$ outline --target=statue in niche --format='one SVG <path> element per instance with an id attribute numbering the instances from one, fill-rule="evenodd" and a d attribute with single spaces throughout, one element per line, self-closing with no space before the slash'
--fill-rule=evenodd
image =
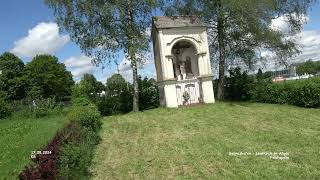
<path id="1" fill-rule="evenodd" d="M 180 77 L 181 75 L 183 80 L 186 79 L 186 75 L 185 62 L 184 61 L 180 61 L 179 64 L 180 70 L 180 75 L 181 73 Z"/>
<path id="2" fill-rule="evenodd" d="M 192 71 L 192 64 L 191 59 L 188 55 L 184 60 L 182 57 L 183 52 L 189 48 L 182 48 L 181 47 L 174 49 L 174 51 L 173 52 L 175 56 L 175 60 L 173 61 L 174 77 L 178 79 L 179 80 L 189 79 L 194 78 L 194 75 Z"/>
<path id="3" fill-rule="evenodd" d="M 174 68 L 175 72 L 174 70 L 175 78 L 177 78 L 178 80 L 182 80 L 183 79 L 181 71 L 181 67 L 182 67 L 180 62 L 176 62 L 175 64 L 174 62 Z"/>
<path id="4" fill-rule="evenodd" d="M 186 76 L 188 78 L 193 78 L 194 76 L 193 71 L 192 73 L 192 68 L 191 59 L 188 55 L 186 58 L 185 66 Z"/>
<path id="5" fill-rule="evenodd" d="M 183 59 L 182 58 L 183 48 L 178 48 L 174 50 L 174 52 L 176 59 L 174 64 L 173 65 L 175 77 L 177 77 L 178 80 L 182 80 L 187 78 L 186 77 L 185 62 L 181 60 Z"/>
<path id="6" fill-rule="evenodd" d="M 178 76 L 180 73 L 178 68 L 177 65 L 176 61 L 173 61 L 174 77 L 174 78 L 178 78 Z"/>

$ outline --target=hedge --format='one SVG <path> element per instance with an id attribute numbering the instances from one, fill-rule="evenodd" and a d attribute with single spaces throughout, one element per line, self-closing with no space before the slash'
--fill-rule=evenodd
<path id="1" fill-rule="evenodd" d="M 41 149 L 41 153 L 46 151 L 51 153 L 47 154 L 36 154 L 36 158 L 32 159 L 35 164 L 36 165 L 32 165 L 26 166 L 24 170 L 20 173 L 19 178 L 24 180 L 27 179 L 57 179 L 59 170 L 58 164 L 59 152 L 62 145 L 68 138 L 72 136 L 72 132 L 78 132 L 75 130 L 78 130 L 79 126 L 75 123 L 70 123 L 64 128 L 58 132 L 57 133 L 54 137 L 46 146 Z"/>
<path id="2" fill-rule="evenodd" d="M 96 106 L 94 105 L 89 105 L 85 106 L 77 106 L 73 107 L 69 114 L 68 113 L 67 118 L 71 121 L 76 121 L 82 126 L 90 129 L 91 130 L 95 131 L 95 132 L 99 130 L 101 126 L 101 120 L 100 122 L 101 115 Z"/>
<path id="3" fill-rule="evenodd" d="M 320 107 L 320 77 L 307 79 L 299 80 L 294 80 L 282 82 L 272 83 L 263 83 L 257 84 L 252 88 L 250 93 L 251 95 L 251 100 L 257 102 L 269 103 L 284 104 L 289 104 L 298 106 L 303 107 Z"/>
<path id="4" fill-rule="evenodd" d="M 91 163 L 95 146 L 99 143 L 100 139 L 98 132 L 101 126 L 101 116 L 96 106 L 91 105 L 86 106 L 77 106 L 72 108 L 67 117 L 71 121 L 68 125 L 57 133 L 51 141 L 45 147 L 40 150 L 43 152 L 50 152 L 50 154 L 37 154 L 35 159 L 32 159 L 35 163 L 26 167 L 19 175 L 19 179 L 89 179 L 90 174 L 88 169 Z"/>
<path id="5" fill-rule="evenodd" d="M 93 158 L 95 146 L 99 143 L 100 139 L 99 135 L 93 131 L 87 128 L 82 128 L 76 131 L 76 136 L 73 136 L 74 139 L 67 142 L 63 144 L 61 148 L 58 162 L 59 168 L 59 176 L 62 179 L 86 179 L 90 176 L 89 167 Z"/>

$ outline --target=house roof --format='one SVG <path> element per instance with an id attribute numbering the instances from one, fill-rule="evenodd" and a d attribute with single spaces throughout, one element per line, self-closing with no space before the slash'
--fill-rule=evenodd
<path id="1" fill-rule="evenodd" d="M 195 16 L 154 16 L 152 22 L 153 20 L 153 25 L 158 29 L 174 28 L 189 27 L 206 27 L 208 26 L 197 17 Z"/>

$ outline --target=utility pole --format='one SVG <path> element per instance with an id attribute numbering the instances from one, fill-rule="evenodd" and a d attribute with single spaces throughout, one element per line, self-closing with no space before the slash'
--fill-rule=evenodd
<path id="1" fill-rule="evenodd" d="M 117 68 L 117 73 L 120 74 L 119 64 L 116 59 L 114 62 L 116 64 Z"/>

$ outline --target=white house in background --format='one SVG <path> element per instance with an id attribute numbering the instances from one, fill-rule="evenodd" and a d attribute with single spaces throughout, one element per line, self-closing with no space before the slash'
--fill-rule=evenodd
<path id="1" fill-rule="evenodd" d="M 274 82 L 276 82 L 288 80 L 292 80 L 305 79 L 309 78 L 314 77 L 314 75 L 304 74 L 299 76 L 296 71 L 296 66 L 300 64 L 298 63 L 294 63 L 296 64 L 292 64 L 286 69 L 274 71 L 271 72 L 272 80 Z"/>
<path id="2" fill-rule="evenodd" d="M 153 41 L 154 57 L 157 75 L 157 79 L 160 96 L 160 104 L 169 107 L 177 107 L 183 105 L 187 105 L 201 103 L 214 103 L 215 101 L 212 80 L 213 80 L 207 36 L 207 26 L 196 17 L 192 16 L 159 16 L 153 17 L 152 30 L 151 34 Z"/>

